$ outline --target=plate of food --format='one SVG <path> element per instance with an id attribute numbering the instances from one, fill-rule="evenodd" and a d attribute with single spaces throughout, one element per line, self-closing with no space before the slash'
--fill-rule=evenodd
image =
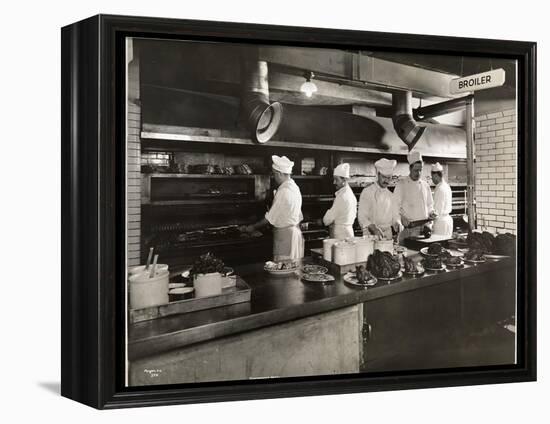
<path id="1" fill-rule="evenodd" d="M 366 288 L 366 287 L 373 286 L 377 283 L 377 279 L 361 265 L 356 267 L 356 272 L 350 272 L 346 273 L 343 277 L 344 282 L 349 284 L 355 286 Z"/>
<path id="2" fill-rule="evenodd" d="M 297 262 L 289 261 L 281 261 L 279 262 L 267 261 L 264 266 L 264 270 L 270 274 L 275 275 L 286 275 L 291 274 L 299 270 L 299 265 Z"/>
<path id="3" fill-rule="evenodd" d="M 444 259 L 444 261 L 445 265 L 449 268 L 454 268 L 454 269 L 463 267 L 464 266 L 464 262 L 461 256 L 449 256 Z"/>
<path id="4" fill-rule="evenodd" d="M 329 283 L 335 281 L 335 279 L 332 275 L 323 273 L 319 273 L 317 274 L 304 274 L 302 277 L 303 280 L 307 282 L 324 283 Z"/>
<path id="5" fill-rule="evenodd" d="M 404 268 L 403 270 L 404 274 L 411 276 L 418 277 L 416 276 L 421 276 L 425 271 L 421 264 L 411 259 L 406 257 L 405 259 L 404 257 Z"/>
<path id="6" fill-rule="evenodd" d="M 429 271 L 433 271 L 437 272 L 444 271 L 446 267 L 445 266 L 442 261 L 441 258 L 437 257 L 428 257 L 424 259 L 422 263 L 425 270 Z"/>
<path id="7" fill-rule="evenodd" d="M 438 257 L 447 251 L 445 250 L 440 243 L 432 243 L 429 247 L 425 247 L 420 250 L 421 254 L 427 257 Z"/>
<path id="8" fill-rule="evenodd" d="M 328 268 L 327 268 L 323 266 L 311 264 L 307 264 L 309 265 L 305 265 L 302 267 L 302 271 L 306 274 L 325 274 L 328 272 Z"/>
<path id="9" fill-rule="evenodd" d="M 486 259 L 484 253 L 478 250 L 470 250 L 465 254 L 464 259 L 465 263 L 473 264 L 480 264 L 486 262 Z"/>
<path id="10" fill-rule="evenodd" d="M 369 256 L 367 263 L 367 268 L 378 280 L 385 281 L 391 281 L 396 280 L 402 277 L 401 266 L 398 258 L 390 253 L 388 252 L 383 252 L 379 250 L 375 250 L 374 253 Z"/>

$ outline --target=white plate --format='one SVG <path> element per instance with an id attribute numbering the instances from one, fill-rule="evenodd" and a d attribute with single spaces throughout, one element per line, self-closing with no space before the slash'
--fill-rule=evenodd
<path id="1" fill-rule="evenodd" d="M 265 268 L 264 267 L 264 271 L 268 272 L 269 274 L 276 275 L 288 275 L 293 273 L 299 270 L 300 269 L 296 267 L 296 268 L 287 269 L 279 270 L 272 270 Z"/>
<path id="2" fill-rule="evenodd" d="M 377 279 L 381 281 L 385 281 L 388 282 L 397 280 L 401 278 L 402 278 L 403 274 L 400 270 L 399 272 L 396 276 L 388 278 L 380 277 L 376 277 Z"/>
<path id="3" fill-rule="evenodd" d="M 488 260 L 485 259 L 481 260 L 470 260 L 465 258 L 464 261 L 466 263 L 475 265 L 479 264 L 484 263 Z"/>
<path id="4" fill-rule="evenodd" d="M 306 274 L 325 274 L 328 272 L 328 268 L 319 265 L 315 265 L 309 264 L 311 265 L 305 265 L 302 267 L 302 271 Z"/>
<path id="5" fill-rule="evenodd" d="M 332 275 L 328 274 L 304 274 L 302 277 L 303 280 L 308 282 L 317 283 L 330 283 L 335 281 L 335 279 Z"/>
<path id="6" fill-rule="evenodd" d="M 434 254 L 428 253 L 428 251 L 429 247 L 425 247 L 420 250 L 420 251 L 422 255 L 429 257 L 438 257 L 441 255 L 439 254 Z M 442 253 L 446 251 L 446 250 L 444 247 L 441 252 Z"/>
<path id="7" fill-rule="evenodd" d="M 432 268 L 426 267 L 424 264 L 424 269 L 428 271 L 436 272 L 440 272 L 445 270 L 446 269 L 446 265 L 442 263 L 442 264 L 441 268 Z"/>
<path id="8" fill-rule="evenodd" d="M 356 286 L 365 288 L 371 286 L 377 285 L 377 281 L 376 277 L 372 276 L 372 278 L 367 281 L 366 284 L 360 284 L 358 280 L 355 273 L 353 272 L 349 272 L 343 276 L 343 280 L 347 283 Z"/>
<path id="9" fill-rule="evenodd" d="M 416 277 L 423 275 L 425 272 L 424 267 L 422 271 L 413 272 L 409 272 L 403 269 L 402 273 L 403 272 L 406 275 Z"/>
<path id="10" fill-rule="evenodd" d="M 446 267 L 449 268 L 454 268 L 452 269 L 460 268 L 464 267 L 464 262 L 463 260 L 458 264 L 453 264 L 445 263 Z"/>

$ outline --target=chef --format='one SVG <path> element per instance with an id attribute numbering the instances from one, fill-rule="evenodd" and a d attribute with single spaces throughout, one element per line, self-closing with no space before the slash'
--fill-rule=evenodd
<path id="1" fill-rule="evenodd" d="M 396 160 L 390 160 L 383 158 L 374 163 L 377 173 L 377 181 L 364 189 L 360 196 L 358 214 L 358 219 L 364 235 L 375 235 L 382 239 L 392 240 L 392 226 L 396 232 L 400 232 L 403 228 L 401 221 L 394 204 L 393 195 L 388 188 L 392 178 L 394 170 L 397 164 Z"/>
<path id="2" fill-rule="evenodd" d="M 435 214 L 436 212 L 438 217 L 434 220 L 433 227 L 433 234 L 441 235 L 451 237 L 453 230 L 453 221 L 451 216 L 449 215 L 452 209 L 452 194 L 450 186 L 443 178 L 443 167 L 438 162 L 432 165 L 431 172 L 432 180 L 436 186 L 433 194 Z"/>
<path id="3" fill-rule="evenodd" d="M 409 165 L 409 176 L 397 182 L 394 192 L 394 198 L 395 206 L 401 217 L 401 221 L 405 228 L 400 234 L 399 241 L 401 242 L 407 238 L 421 235 L 425 226 L 431 227 L 430 221 L 437 216 L 434 210 L 432 193 L 427 182 L 421 178 L 423 167 L 423 162 L 422 155 L 417 151 L 413 151 L 408 154 L 407 158 Z"/>
<path id="4" fill-rule="evenodd" d="M 273 228 L 273 261 L 294 260 L 304 258 L 304 240 L 299 225 L 303 218 L 301 210 L 302 202 L 302 196 L 299 188 L 291 177 L 292 170 L 294 163 L 285 156 L 280 157 L 273 154 L 272 159 L 272 174 L 277 187 L 271 207 L 264 217 L 257 223 L 240 228 L 247 232 L 253 232 L 264 226 L 271 225 Z"/>
<path id="5" fill-rule="evenodd" d="M 348 184 L 350 167 L 348 163 L 341 163 L 334 170 L 333 179 L 333 183 L 336 189 L 335 196 L 332 206 L 325 214 L 322 220 L 324 225 L 329 226 L 330 238 L 345 239 L 354 236 L 353 226 L 357 213 L 357 200 L 354 193 Z"/>

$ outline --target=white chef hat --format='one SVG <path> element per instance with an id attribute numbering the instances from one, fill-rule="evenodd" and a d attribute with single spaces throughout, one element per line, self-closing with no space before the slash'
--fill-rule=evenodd
<path id="1" fill-rule="evenodd" d="M 431 166 L 431 172 L 442 172 L 443 170 L 443 169 L 442 165 L 438 162 L 437 162 Z"/>
<path id="2" fill-rule="evenodd" d="M 413 151 L 408 154 L 407 159 L 409 164 L 412 164 L 423 160 L 421 155 L 420 152 L 416 151 Z"/>
<path id="3" fill-rule="evenodd" d="M 389 160 L 385 158 L 382 158 L 375 162 L 375 167 L 377 171 L 381 174 L 385 176 L 392 176 L 395 168 L 397 164 L 397 160 Z"/>
<path id="4" fill-rule="evenodd" d="M 280 157 L 276 155 L 273 155 L 272 158 L 273 163 L 272 168 L 277 171 L 278 171 L 284 174 L 291 174 L 294 163 L 294 162 L 291 161 L 285 156 Z"/>
<path id="5" fill-rule="evenodd" d="M 334 170 L 334 176 L 338 176 L 346 178 L 350 177 L 349 169 L 350 171 L 350 165 L 347 163 L 342 163 L 337 166 Z"/>

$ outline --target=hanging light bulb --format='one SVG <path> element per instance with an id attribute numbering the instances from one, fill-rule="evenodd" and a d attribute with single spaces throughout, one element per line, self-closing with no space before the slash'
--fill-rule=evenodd
<path id="1" fill-rule="evenodd" d="M 311 80 L 314 76 L 315 75 L 311 72 L 309 71 L 304 74 L 304 77 L 307 81 L 303 83 L 300 88 L 300 91 L 304 93 L 308 98 L 312 97 L 313 93 L 317 92 L 317 87 Z"/>

